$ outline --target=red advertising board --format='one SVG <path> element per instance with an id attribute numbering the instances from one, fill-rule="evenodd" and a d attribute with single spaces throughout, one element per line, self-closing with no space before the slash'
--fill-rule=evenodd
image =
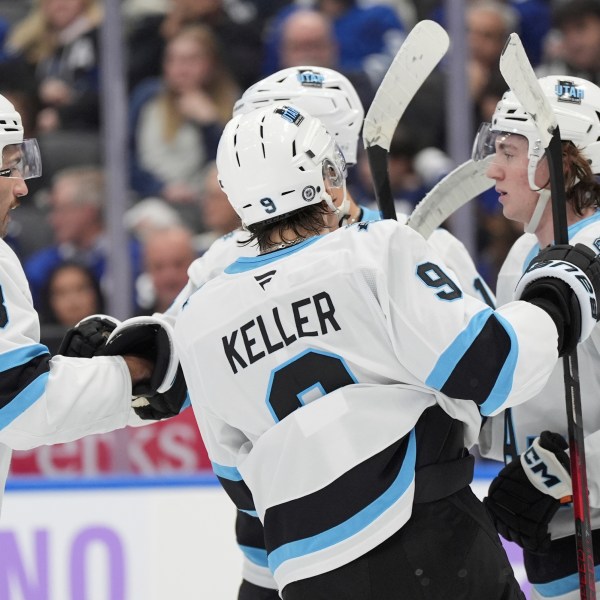
<path id="1" fill-rule="evenodd" d="M 145 475 L 172 474 L 187 474 L 211 468 L 192 410 L 188 409 L 176 417 L 140 427 L 128 427 L 118 431 L 87 437 L 70 443 L 39 447 L 31 450 L 14 452 L 11 467 L 11 474 L 15 476 L 92 476 L 100 474 L 137 473 Z"/>

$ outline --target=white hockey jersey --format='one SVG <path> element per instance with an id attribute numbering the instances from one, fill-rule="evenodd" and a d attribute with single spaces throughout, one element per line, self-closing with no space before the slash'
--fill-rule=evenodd
<path id="1" fill-rule="evenodd" d="M 0 501 L 2 495 L 10 461 L 11 449 L 27 449 L 42 445 L 74 440 L 89 434 L 109 431 L 128 425 L 128 420 L 139 425 L 139 420 L 131 408 L 131 381 L 127 367 L 121 357 L 101 357 L 86 359 L 51 357 L 47 348 L 39 343 L 40 331 L 38 315 L 33 307 L 30 291 L 20 262 L 12 250 L 4 241 L 0 240 Z"/>
<path id="2" fill-rule="evenodd" d="M 203 285 L 222 273 L 225 268 L 241 257 L 252 257 L 257 255 L 258 250 L 256 246 L 242 243 L 250 237 L 247 231 L 236 230 L 215 241 L 203 256 L 194 261 L 188 270 L 189 282 L 165 315 L 174 326 L 178 314 L 191 295 Z M 443 259 L 446 265 L 450 269 L 464 292 L 484 301 L 491 306 L 495 306 L 495 299 L 493 293 L 480 276 L 465 246 L 455 237 L 447 231 L 440 228 L 432 233 L 428 241 Z M 257 547 L 260 536 L 259 528 L 244 517 L 246 525 L 238 528 L 238 539 L 244 555 L 243 577 L 255 585 L 272 588 L 276 587 L 267 564 L 266 552 Z M 361 221 L 376 221 L 381 219 L 380 212 L 363 206 L 361 212 Z M 398 212 L 397 218 L 399 222 L 406 223 L 407 215 Z M 246 543 L 246 537 L 251 538 L 251 544 Z"/>
<path id="3" fill-rule="evenodd" d="M 556 361 L 557 332 L 549 315 L 531 304 L 516 301 L 496 313 L 481 301 L 464 294 L 440 256 L 416 233 L 394 220 L 355 224 L 323 236 L 311 238 L 295 246 L 256 257 L 242 257 L 188 299 L 175 325 L 176 344 L 201 432 L 216 473 L 239 509 L 257 515 L 264 525 L 268 564 L 280 589 L 290 582 L 331 570 L 367 552 L 400 528 L 410 516 L 414 491 L 415 423 L 427 408 L 436 404 L 465 424 L 465 446 L 473 445 L 480 431 L 480 414 L 490 415 L 526 400 L 542 388 Z"/>
<path id="4" fill-rule="evenodd" d="M 568 438 L 562 361 L 559 361 L 544 389 L 532 400 L 486 422 L 479 442 L 482 455 L 495 460 L 509 460 L 522 453 L 543 430 L 557 432 Z M 592 526 L 595 530 L 600 527 L 600 405 L 597 398 L 600 387 L 600 324 L 598 324 L 588 339 L 578 346 L 579 371 L 583 419 L 582 424 L 584 432 Z M 536 236 L 532 234 L 524 234 L 513 245 L 499 273 L 497 287 L 497 299 L 499 307 L 511 301 L 517 282 L 532 259 L 536 256 L 540 249 Z M 597 254 L 600 250 L 600 210 L 593 215 L 568 227 L 570 244 L 582 243 L 593 249 Z M 560 509 L 550 525 L 551 536 L 555 539 L 574 534 L 574 523 L 571 506 L 567 505 Z"/>
<path id="5" fill-rule="evenodd" d="M 225 268 L 239 258 L 256 256 L 258 252 L 256 245 L 243 244 L 249 237 L 248 231 L 238 229 L 217 239 L 203 255 L 192 263 L 188 270 L 188 283 L 165 314 L 173 324 L 182 306 L 193 293 L 208 281 L 221 274 Z M 480 276 L 464 244 L 449 232 L 440 228 L 432 233 L 428 240 L 432 247 L 442 256 L 447 267 L 453 271 L 463 291 L 468 294 L 484 301 L 491 306 L 495 306 L 494 294 Z M 361 221 L 376 221 L 381 219 L 379 211 L 362 206 Z M 405 214 L 397 213 L 398 221 L 404 223 L 409 218 Z"/>

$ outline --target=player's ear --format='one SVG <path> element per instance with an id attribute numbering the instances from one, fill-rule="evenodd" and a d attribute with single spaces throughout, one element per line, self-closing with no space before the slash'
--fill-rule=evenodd
<path id="1" fill-rule="evenodd" d="M 323 176 L 326 191 L 331 193 L 332 188 L 342 188 L 345 177 L 339 166 L 329 159 L 325 159 L 322 164 Z"/>

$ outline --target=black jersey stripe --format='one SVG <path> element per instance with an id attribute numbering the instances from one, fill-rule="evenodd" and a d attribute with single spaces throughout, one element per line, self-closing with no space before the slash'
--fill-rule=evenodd
<path id="1" fill-rule="evenodd" d="M 217 474 L 217 478 L 226 492 L 240 511 L 255 511 L 255 508 L 251 492 L 243 480 L 236 481 L 222 477 Z"/>
<path id="2" fill-rule="evenodd" d="M 455 366 L 440 391 L 450 397 L 469 399 L 481 405 L 489 399 L 500 378 L 500 375 L 511 352 L 512 346 L 511 338 L 504 326 L 494 314 L 490 314 L 480 331 Z"/>
<path id="3" fill-rule="evenodd" d="M 237 543 L 242 546 L 265 549 L 264 530 L 260 519 L 246 513 L 238 511 L 235 526 Z"/>
<path id="4" fill-rule="evenodd" d="M 36 356 L 24 363 L 7 369 L 0 373 L 1 384 L 0 387 L 0 412 L 7 407 L 18 396 L 24 394 L 29 386 L 42 375 L 49 372 L 49 362 L 51 357 L 49 353 L 45 353 Z M 31 405 L 38 398 L 36 397 L 27 402 L 25 408 Z"/>
<path id="5" fill-rule="evenodd" d="M 383 495 L 397 480 L 406 456 L 411 435 L 402 438 L 382 451 L 352 468 L 327 486 L 309 495 L 267 509 L 264 520 L 266 546 L 269 553 L 288 543 L 313 537 L 328 531 L 352 518 Z M 411 481 L 414 475 L 414 456 L 412 462 L 407 484 Z"/>

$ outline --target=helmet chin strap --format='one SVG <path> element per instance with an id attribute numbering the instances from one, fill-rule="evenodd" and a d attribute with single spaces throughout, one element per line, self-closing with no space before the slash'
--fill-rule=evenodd
<path id="1" fill-rule="evenodd" d="M 525 224 L 524 231 L 527 233 L 535 233 L 540 223 L 541 218 L 549 200 L 551 195 L 551 191 L 547 189 L 540 190 L 538 199 L 536 205 L 529 222 Z"/>

